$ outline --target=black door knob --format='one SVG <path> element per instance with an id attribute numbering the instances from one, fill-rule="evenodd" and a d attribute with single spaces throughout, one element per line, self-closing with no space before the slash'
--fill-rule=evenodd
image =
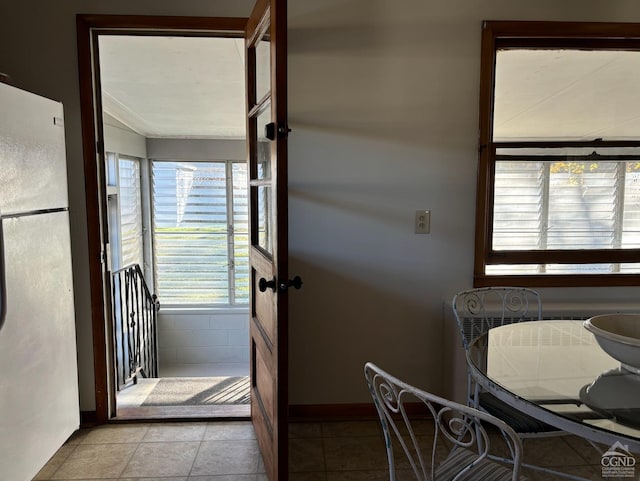
<path id="1" fill-rule="evenodd" d="M 290 287 L 294 287 L 295 289 L 299 289 L 303 286 L 303 282 L 300 276 L 295 276 L 294 278 L 285 282 L 281 282 L 279 287 L 281 291 L 285 291 L 286 290 Z"/>
<path id="2" fill-rule="evenodd" d="M 264 278 L 260 278 L 258 283 L 258 287 L 260 291 L 260 292 L 264 292 L 268 289 L 266 288 L 271 288 L 274 292 L 276 289 L 276 278 L 274 277 L 273 279 L 268 281 Z"/>

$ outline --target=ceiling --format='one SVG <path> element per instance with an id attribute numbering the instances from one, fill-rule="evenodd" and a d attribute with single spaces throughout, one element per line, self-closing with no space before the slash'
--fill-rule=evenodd
<path id="1" fill-rule="evenodd" d="M 195 37 L 119 36 L 103 35 L 99 37 L 101 78 L 103 94 L 103 110 L 146 137 L 193 138 L 245 138 L 244 39 Z M 507 50 L 498 52 L 496 67 L 496 88 L 494 134 L 496 140 L 567 139 L 576 140 L 639 138 L 640 121 L 640 52 L 617 51 L 550 50 Z"/>
<path id="2" fill-rule="evenodd" d="M 140 134 L 152 138 L 245 138 L 245 90 L 244 39 L 196 37 L 121 36 L 101 35 L 99 41 L 101 86 L 104 111 Z"/>

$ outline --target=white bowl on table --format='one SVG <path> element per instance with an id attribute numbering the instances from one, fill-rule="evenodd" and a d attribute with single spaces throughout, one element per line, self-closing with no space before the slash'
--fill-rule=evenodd
<path id="1" fill-rule="evenodd" d="M 623 368 L 636 374 L 640 374 L 640 314 L 606 314 L 592 317 L 588 319 L 584 323 L 584 327 L 595 335 L 596 340 L 602 349 L 615 359 L 621 362 Z"/>

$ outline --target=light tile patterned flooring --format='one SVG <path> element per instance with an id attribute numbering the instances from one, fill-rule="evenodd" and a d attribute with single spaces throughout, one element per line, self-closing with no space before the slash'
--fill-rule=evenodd
<path id="1" fill-rule="evenodd" d="M 165 481 L 266 481 L 266 476 L 250 421 L 228 422 L 151 423 L 115 424 L 79 431 L 65 444 L 34 480 Z M 378 423 L 373 421 L 291 423 L 289 431 L 290 461 L 290 480 L 295 481 L 367 481 L 388 480 L 384 447 Z M 555 467 L 597 481 L 601 481 L 600 456 L 590 445 L 578 438 L 560 437 L 525 441 L 525 461 Z M 532 481 L 563 479 L 524 469 L 524 474 Z"/>

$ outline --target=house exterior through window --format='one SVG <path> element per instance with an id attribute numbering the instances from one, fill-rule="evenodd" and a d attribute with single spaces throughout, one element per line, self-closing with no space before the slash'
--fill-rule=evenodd
<path id="1" fill-rule="evenodd" d="M 163 305 L 189 305 L 193 306 L 220 305 L 248 305 L 248 207 L 246 162 L 180 162 L 152 161 L 153 245 L 154 272 L 156 292 Z"/>
<path id="2" fill-rule="evenodd" d="M 163 307 L 196 307 L 201 308 L 247 306 L 249 301 L 248 228 L 247 168 L 244 161 L 161 161 L 129 157 L 114 153 L 107 153 L 108 200 L 110 233 L 111 268 L 112 272 L 137 264 L 141 266 L 147 282 L 153 289 Z"/>

